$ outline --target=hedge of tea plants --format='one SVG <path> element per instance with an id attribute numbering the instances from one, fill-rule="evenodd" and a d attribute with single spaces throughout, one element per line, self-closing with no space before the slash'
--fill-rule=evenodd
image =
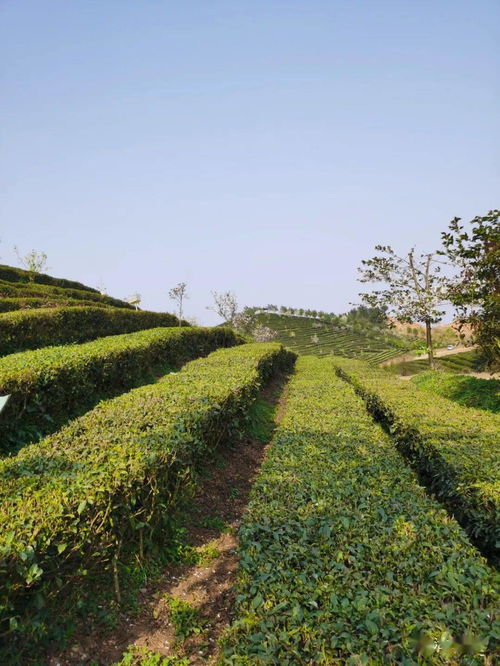
<path id="1" fill-rule="evenodd" d="M 492 379 L 483 379 L 471 376 L 429 371 L 415 376 L 411 381 L 420 389 L 445 397 L 463 406 L 481 409 L 500 414 L 500 380 Z"/>
<path id="2" fill-rule="evenodd" d="M 42 284 L 91 292 L 98 294 L 99 292 L 97 289 L 87 286 L 79 282 L 53 277 L 42 273 L 32 272 L 22 269 L 5 265 L 0 265 L 0 280 L 17 283 L 29 283 Z"/>
<path id="3" fill-rule="evenodd" d="M 0 356 L 30 349 L 36 349 L 51 345 L 62 345 L 70 343 L 80 343 L 106 336 L 129 333 L 150 328 L 179 326 L 179 319 L 173 314 L 104 307 L 62 307 L 18 311 L 0 315 Z"/>
<path id="4" fill-rule="evenodd" d="M 205 355 L 217 348 L 238 344 L 243 341 L 231 329 L 217 328 L 212 329 L 171 327 L 151 329 L 134 333 L 107 337 L 79 345 L 52 347 L 10 355 L 0 359 L 0 395 L 12 394 L 0 420 L 0 451 L 7 452 L 16 450 L 21 446 L 59 428 L 66 420 L 82 413 L 96 404 L 100 399 L 121 393 L 135 386 L 155 379 L 155 375 L 177 367 L 188 360 Z"/>
<path id="5" fill-rule="evenodd" d="M 22 310 L 28 310 L 38 308 L 47 308 L 83 306 L 106 308 L 111 308 L 112 306 L 99 302 L 88 301 L 79 299 L 50 298 L 22 297 L 17 298 L 13 297 L 7 298 L 0 298 L 0 313 L 12 312 Z"/>
<path id="6" fill-rule="evenodd" d="M 105 295 L 95 292 L 69 288 L 64 288 L 50 285 L 33 283 L 14 283 L 0 280 L 0 298 L 23 298 L 27 297 L 32 298 L 75 299 L 101 303 L 120 308 L 135 309 L 132 305 L 124 301 Z"/>
<path id="7" fill-rule="evenodd" d="M 495 575 L 455 521 L 433 500 L 428 498 L 382 429 L 374 423 L 350 385 L 336 376 L 331 360 L 301 357 L 289 387 L 286 411 L 251 493 L 249 509 L 240 531 L 240 570 L 236 619 L 225 638 L 223 664 L 246 664 L 482 664 L 484 656 L 495 654 L 494 610 L 499 601 L 495 591 Z"/>
<path id="8" fill-rule="evenodd" d="M 243 428 L 248 409 L 262 384 L 275 372 L 292 366 L 294 355 L 275 343 L 246 345 L 217 351 L 206 358 L 190 362 L 178 373 L 168 375 L 156 384 L 141 387 L 100 405 L 39 444 L 24 448 L 17 456 L 0 461 L 0 634 L 9 643 L 20 634 L 28 638 L 46 635 L 55 623 L 54 611 L 65 594 L 94 585 L 94 576 L 106 576 L 114 582 L 118 597 L 120 565 L 135 556 L 142 557 L 158 543 L 166 548 L 173 509 L 188 488 L 194 466 L 202 465 L 209 452 Z"/>
<path id="9" fill-rule="evenodd" d="M 370 411 L 390 430 L 400 450 L 418 471 L 421 478 L 467 530 L 472 539 L 488 555 L 497 560 L 500 532 L 500 416 L 464 407 L 437 395 L 418 390 L 411 382 L 403 382 L 381 369 L 373 368 L 362 362 L 335 358 L 335 365 L 344 376 L 349 379 L 364 398 Z"/>

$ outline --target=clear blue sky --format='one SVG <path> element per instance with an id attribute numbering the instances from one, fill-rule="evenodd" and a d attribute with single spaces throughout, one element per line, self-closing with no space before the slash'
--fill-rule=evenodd
<path id="1" fill-rule="evenodd" d="M 272 303 L 344 312 L 363 286 L 356 283 L 356 268 L 377 243 L 390 244 L 402 252 L 415 244 L 424 251 L 433 250 L 452 216 L 469 219 L 499 205 L 500 183 L 499 124 L 500 2 L 481 0 L 197 0 L 0 0 L 1 122 L 1 262 L 15 264 L 14 243 L 24 251 L 34 248 L 47 252 L 52 274 L 94 284 L 103 281 L 111 294 L 120 297 L 139 290 L 145 308 L 169 310 L 168 289 L 183 279 L 190 285 L 187 313 L 208 324 L 218 320 L 206 310 L 211 290 L 234 290 L 241 305 Z"/>

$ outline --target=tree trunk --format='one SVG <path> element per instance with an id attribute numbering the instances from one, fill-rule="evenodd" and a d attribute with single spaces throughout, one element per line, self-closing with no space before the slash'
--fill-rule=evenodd
<path id="1" fill-rule="evenodd" d="M 432 370 L 435 366 L 432 345 L 432 338 L 431 323 L 428 321 L 425 322 L 426 328 L 426 340 L 428 355 L 429 365 Z"/>

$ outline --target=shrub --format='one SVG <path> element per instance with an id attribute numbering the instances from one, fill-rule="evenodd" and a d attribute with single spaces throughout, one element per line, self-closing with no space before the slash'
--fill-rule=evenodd
<path id="1" fill-rule="evenodd" d="M 0 462 L 0 635 L 7 636 L 11 646 L 16 635 L 26 639 L 44 636 L 53 630 L 59 621 L 54 612 L 68 593 L 80 594 L 81 590 L 95 589 L 95 581 L 107 576 L 113 581 L 119 599 L 119 564 L 155 551 L 155 547 L 166 548 L 171 531 L 174 508 L 190 487 L 194 467 L 202 465 L 208 454 L 220 443 L 235 435 L 244 425 L 247 412 L 261 384 L 276 371 L 290 366 L 295 357 L 276 344 L 252 344 L 215 352 L 208 357 L 189 363 L 178 373 L 169 375 L 154 385 L 144 386 L 100 405 L 39 444 L 27 447 L 16 456 Z"/>
<path id="2" fill-rule="evenodd" d="M 286 411 L 252 491 L 249 507 L 240 531 L 240 565 L 236 620 L 224 639 L 224 664 L 445 664 L 484 664 L 481 654 L 494 652 L 493 610 L 495 606 L 495 576 L 452 518 L 424 493 L 382 429 L 374 423 L 351 387 L 335 376 L 332 361 L 301 357 L 289 387 Z"/>
<path id="3" fill-rule="evenodd" d="M 45 274 L 39 273 L 35 273 L 20 268 L 4 265 L 0 265 L 0 280 L 18 283 L 35 283 L 80 290 L 91 292 L 98 294 L 98 290 L 94 288 L 86 286 L 81 283 L 59 278 L 55 278 Z"/>
<path id="4" fill-rule="evenodd" d="M 97 293 L 69 288 L 63 288 L 49 285 L 30 283 L 31 284 L 5 282 L 0 280 L 0 298 L 12 297 L 17 298 L 32 297 L 36 298 L 71 299 L 82 300 L 101 303 L 121 308 L 134 309 L 133 305 L 121 300 Z"/>
<path id="5" fill-rule="evenodd" d="M 498 461 L 500 454 L 500 420 L 498 416 L 462 407 L 442 397 L 419 390 L 410 382 L 403 382 L 381 369 L 373 368 L 361 362 L 335 358 L 335 365 L 353 384 L 366 401 L 369 409 L 391 432 L 399 449 L 418 471 L 422 480 L 466 529 L 473 541 L 490 557 L 498 558 L 500 490 Z"/>
<path id="6" fill-rule="evenodd" d="M 193 358 L 207 354 L 220 346 L 231 346 L 241 341 L 230 329 L 174 328 L 159 328 L 128 334 L 108 337 L 80 345 L 52 347 L 10 355 L 0 360 L 0 395 L 12 394 L 0 421 L 0 450 L 9 451 L 58 428 L 68 419 L 84 412 L 103 398 L 118 394 L 140 384 L 154 379 L 154 374 L 172 369 Z"/>
<path id="7" fill-rule="evenodd" d="M 427 372 L 412 378 L 412 382 L 420 389 L 445 397 L 463 406 L 482 409 L 496 413 L 500 413 L 500 381 L 493 379 L 482 379 L 470 376 L 450 374 L 439 372 Z"/>
<path id="8" fill-rule="evenodd" d="M 84 342 L 106 336 L 133 332 L 150 328 L 178 326 L 180 321 L 173 314 L 98 307 L 63 307 L 61 308 L 48 308 L 8 313 L 0 316 L 0 354 L 9 354 L 30 349 L 36 349 L 45 346 Z"/>
<path id="9" fill-rule="evenodd" d="M 58 307 L 85 306 L 105 308 L 113 307 L 104 303 L 74 299 L 51 298 L 21 297 L 9 297 L 7 298 L 0 298 L 0 313 L 42 308 L 54 308 Z"/>

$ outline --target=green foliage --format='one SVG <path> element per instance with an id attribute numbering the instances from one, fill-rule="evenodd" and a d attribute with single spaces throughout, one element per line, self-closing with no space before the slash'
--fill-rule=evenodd
<path id="1" fill-rule="evenodd" d="M 28 310 L 42 308 L 71 307 L 79 307 L 86 306 L 96 308 L 112 308 L 110 305 L 96 301 L 90 301 L 79 299 L 64 298 L 48 296 L 44 298 L 30 297 L 12 297 L 0 298 L 0 313 L 11 312 L 22 310 Z"/>
<path id="2" fill-rule="evenodd" d="M 212 561 L 220 556 L 220 551 L 212 544 L 208 544 L 198 547 L 187 547 L 183 559 L 183 563 L 194 566 L 209 567 L 214 562 Z"/>
<path id="3" fill-rule="evenodd" d="M 129 647 L 120 662 L 113 665 L 114 666 L 189 666 L 189 659 L 170 656 L 166 657 L 151 651 L 146 648 L 142 648 L 134 645 Z"/>
<path id="4" fill-rule="evenodd" d="M 188 602 L 184 600 L 170 596 L 167 596 L 165 600 L 169 611 L 169 618 L 174 628 L 177 641 L 182 642 L 192 635 L 200 633 L 203 628 L 203 623 L 200 617 L 197 609 Z"/>
<path id="5" fill-rule="evenodd" d="M 30 271 L 5 265 L 0 265 L 0 280 L 15 283 L 28 283 L 33 282 L 37 284 L 41 284 L 55 286 L 63 288 L 75 289 L 81 291 L 94 292 L 92 293 L 99 294 L 97 289 L 84 285 L 78 282 L 53 277 L 39 273 L 34 274 Z"/>
<path id="6" fill-rule="evenodd" d="M 483 653 L 494 654 L 493 610 L 498 600 L 495 590 L 495 576 L 468 541 L 462 530 L 433 499 L 428 498 L 381 428 L 374 423 L 349 385 L 336 377 L 332 361 L 301 357 L 289 387 L 287 409 L 251 494 L 251 501 L 240 532 L 240 571 L 236 620 L 225 638 L 223 664 L 241 664 L 483 664 Z"/>
<path id="7" fill-rule="evenodd" d="M 219 516 L 215 515 L 210 515 L 204 517 L 200 522 L 200 526 L 206 529 L 215 530 L 221 532 L 227 531 L 228 525 Z"/>
<path id="8" fill-rule="evenodd" d="M 0 450 L 9 451 L 57 429 L 68 419 L 82 413 L 104 398 L 121 393 L 133 387 L 154 379 L 154 375 L 178 367 L 188 360 L 208 353 L 221 346 L 230 346 L 239 343 L 239 337 L 230 329 L 174 328 L 158 328 L 139 332 L 103 338 L 79 345 L 47 348 L 15 354 L 0 359 L 0 395 L 11 394 L 11 398 L 0 419 Z"/>
<path id="9" fill-rule="evenodd" d="M 493 379 L 483 379 L 439 372 L 428 372 L 416 376 L 411 380 L 418 388 L 447 398 L 464 406 L 486 410 L 496 413 L 500 413 L 500 381 Z"/>
<path id="10" fill-rule="evenodd" d="M 275 406 L 260 397 L 252 405 L 249 411 L 248 425 L 245 433 L 247 437 L 266 443 L 270 441 L 274 428 L 274 415 L 276 410 Z"/>
<path id="11" fill-rule="evenodd" d="M 0 633 L 8 638 L 7 649 L 53 633 L 64 619 L 55 612 L 69 593 L 74 598 L 82 598 L 82 591 L 99 589 L 98 581 L 114 581 L 118 599 L 120 565 L 168 548 L 176 506 L 188 495 L 193 483 L 194 471 L 219 444 L 235 438 L 244 427 L 246 415 L 262 384 L 275 372 L 282 372 L 293 363 L 294 356 L 276 344 L 254 344 L 216 351 L 206 358 L 190 362 L 180 372 L 166 376 L 156 384 L 141 387 L 112 400 L 100 403 L 96 408 L 38 444 L 26 447 L 16 456 L 0 461 Z"/>
<path id="12" fill-rule="evenodd" d="M 178 326 L 179 320 L 172 314 L 103 307 L 60 307 L 18 311 L 0 315 L 0 355 L 9 354 L 49 346 L 84 342 L 107 336 L 133 332 L 152 328 Z"/>
<path id="13" fill-rule="evenodd" d="M 69 288 L 64 288 L 50 285 L 33 283 L 26 284 L 22 282 L 14 283 L 0 280 L 0 298 L 12 297 L 19 298 L 49 298 L 53 300 L 61 300 L 74 299 L 95 302 L 121 308 L 134 309 L 132 305 L 122 300 L 117 299 L 96 292 Z"/>
<path id="14" fill-rule="evenodd" d="M 255 316 L 256 322 L 276 332 L 275 340 L 302 355 L 341 355 L 349 357 L 359 357 L 373 363 L 377 363 L 402 353 L 408 348 L 405 341 L 387 332 L 382 332 L 377 328 L 372 330 L 368 329 L 358 330 L 354 324 L 349 326 L 345 325 L 334 324 L 308 317 L 281 315 L 270 313 L 260 313 Z M 318 342 L 313 342 L 313 337 Z"/>
<path id="15" fill-rule="evenodd" d="M 484 360 L 481 355 L 476 349 L 469 351 L 445 356 L 434 359 L 436 369 L 452 373 L 466 373 L 476 371 L 480 371 L 484 369 Z M 414 360 L 397 363 L 386 367 L 391 373 L 406 376 L 429 371 L 429 366 L 428 361 L 423 359 L 416 359 Z"/>
<path id="16" fill-rule="evenodd" d="M 464 527 L 473 541 L 494 561 L 498 556 L 500 513 L 500 483 L 498 462 L 500 458 L 500 419 L 497 415 L 465 408 L 437 395 L 419 390 L 410 382 L 403 382 L 381 369 L 373 368 L 362 362 L 337 358 L 334 363 L 343 376 L 347 377 L 366 401 L 369 409 L 391 432 L 400 450 L 418 471 L 421 478 Z"/>
<path id="17" fill-rule="evenodd" d="M 470 230 L 466 230 L 460 224 L 460 218 L 454 218 L 449 225 L 449 231 L 442 234 L 444 252 L 459 270 L 450 290 L 451 301 L 457 308 L 461 324 L 472 328 L 475 340 L 481 347 L 490 367 L 493 371 L 500 368 L 500 210 L 491 210 L 486 216 L 476 216 L 470 223 Z"/>

